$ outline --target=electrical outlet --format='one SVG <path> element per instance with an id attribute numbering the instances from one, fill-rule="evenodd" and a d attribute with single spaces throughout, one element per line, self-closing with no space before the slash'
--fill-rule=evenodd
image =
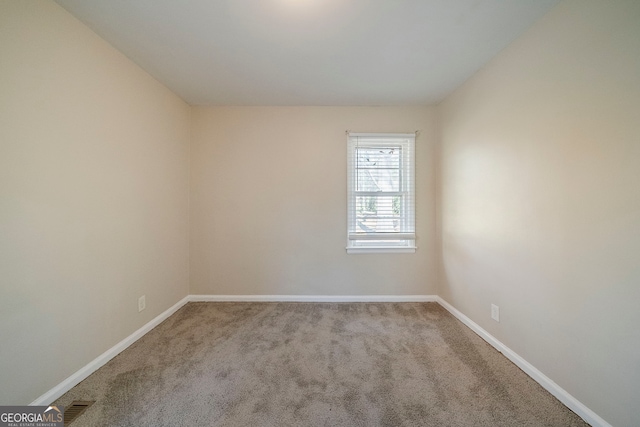
<path id="1" fill-rule="evenodd" d="M 491 318 L 496 321 L 499 322 L 500 322 L 499 315 L 499 306 L 495 305 L 496 304 L 491 304 Z"/>
<path id="2" fill-rule="evenodd" d="M 142 295 L 144 296 L 139 297 L 138 302 L 138 308 L 139 312 L 143 311 L 146 307 L 146 295 Z"/>

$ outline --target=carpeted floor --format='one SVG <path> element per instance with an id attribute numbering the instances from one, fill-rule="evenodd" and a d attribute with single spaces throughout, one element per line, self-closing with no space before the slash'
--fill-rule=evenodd
<path id="1" fill-rule="evenodd" d="M 63 406 L 74 400 L 96 400 L 95 404 L 76 420 L 71 426 L 424 426 L 587 426 L 584 422 L 509 361 L 436 303 L 190 303 L 55 402 Z"/>

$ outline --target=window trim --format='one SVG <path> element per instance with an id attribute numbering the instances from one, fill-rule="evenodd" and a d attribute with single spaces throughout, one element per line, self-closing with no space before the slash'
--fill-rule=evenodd
<path id="1" fill-rule="evenodd" d="M 415 140 L 418 133 L 357 133 L 347 132 L 347 245 L 346 249 L 348 254 L 369 253 L 416 253 L 415 221 Z M 410 221 L 399 233 L 393 233 L 393 237 L 411 237 L 404 239 L 391 239 L 387 236 L 388 242 L 384 241 L 385 237 L 376 236 L 372 233 L 357 236 L 354 232 L 356 217 L 356 194 L 363 195 L 370 193 L 374 196 L 386 195 L 390 196 L 405 195 L 409 198 L 404 207 L 411 210 L 402 216 L 402 221 Z M 397 191 L 381 192 L 355 191 L 357 169 L 356 165 L 357 159 L 356 149 L 359 143 L 359 138 L 363 138 L 362 146 L 383 147 L 398 147 L 400 151 L 400 174 L 399 179 L 401 187 Z"/>

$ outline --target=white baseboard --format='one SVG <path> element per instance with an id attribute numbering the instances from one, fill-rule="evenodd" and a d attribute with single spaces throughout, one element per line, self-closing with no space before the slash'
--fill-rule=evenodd
<path id="1" fill-rule="evenodd" d="M 595 427 L 612 427 L 608 423 L 532 365 L 442 298 L 435 295 L 351 295 L 347 296 L 299 295 L 188 295 L 126 338 L 99 356 L 56 386 L 33 401 L 30 405 L 48 405 L 54 401 L 90 375 L 173 314 L 188 302 L 345 302 L 437 302 L 463 323 L 515 364 L 532 378 L 569 408 L 591 425 Z"/>
<path id="2" fill-rule="evenodd" d="M 189 295 L 181 300 L 136 331 L 99 356 L 88 364 L 42 395 L 33 401 L 30 405 L 48 405 L 50 404 L 105 364 L 143 336 L 151 330 L 169 317 L 189 301 Z"/>
<path id="3" fill-rule="evenodd" d="M 190 295 L 190 301 L 195 302 L 436 302 L 438 296 L 432 295 L 334 295 L 330 296 L 320 295 Z"/>
<path id="4" fill-rule="evenodd" d="M 439 296 L 436 299 L 438 303 L 492 346 L 510 360 L 544 388 L 553 395 L 565 405 L 593 427 L 612 427 L 612 426 L 583 404 L 536 368 L 473 321 Z"/>

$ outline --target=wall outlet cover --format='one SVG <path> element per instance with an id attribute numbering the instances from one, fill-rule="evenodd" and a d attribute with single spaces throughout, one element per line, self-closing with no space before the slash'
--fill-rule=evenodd
<path id="1" fill-rule="evenodd" d="M 500 322 L 499 317 L 499 306 L 495 305 L 496 304 L 491 304 L 491 318 L 496 321 L 499 322 Z"/>

